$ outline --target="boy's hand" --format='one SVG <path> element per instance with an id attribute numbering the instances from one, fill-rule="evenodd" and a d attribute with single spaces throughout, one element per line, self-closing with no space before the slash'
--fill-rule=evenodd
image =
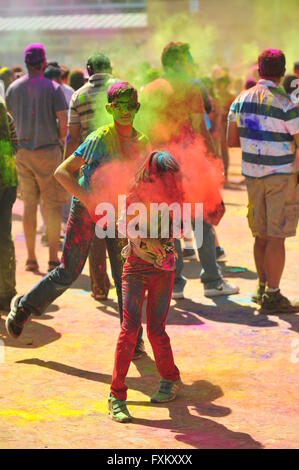
<path id="1" fill-rule="evenodd" d="M 164 257 L 166 256 L 166 252 L 161 243 L 158 239 L 152 239 L 150 238 L 145 240 L 146 248 L 147 246 L 147 251 L 157 256 L 165 258 Z"/>

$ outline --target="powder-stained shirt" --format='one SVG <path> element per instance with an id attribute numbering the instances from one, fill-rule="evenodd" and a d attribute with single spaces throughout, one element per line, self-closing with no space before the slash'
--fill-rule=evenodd
<path id="1" fill-rule="evenodd" d="M 140 113 L 140 118 L 147 134 L 152 142 L 157 145 L 174 141 L 187 140 L 193 134 L 192 115 L 201 115 L 204 120 L 205 109 L 200 86 L 194 81 L 185 82 L 177 81 L 170 81 L 163 78 L 159 78 L 145 86 L 142 96 L 142 116 Z"/>
<path id="2" fill-rule="evenodd" d="M 0 97 L 0 189 L 9 187 L 13 187 L 17 186 L 17 177 L 15 159 L 14 160 L 12 141 L 17 146 L 16 136 L 15 136 L 12 118 L 8 115 L 5 104 L 4 100 Z"/>
<path id="3" fill-rule="evenodd" d="M 108 73 L 96 73 L 89 78 L 88 82 L 76 91 L 74 93 L 71 99 L 68 120 L 68 126 L 77 125 L 81 125 L 81 141 L 84 141 L 88 135 L 98 127 L 104 123 L 95 122 L 95 116 L 96 108 L 101 110 L 102 113 L 105 113 L 105 117 L 109 120 L 104 104 L 107 102 L 105 91 L 114 83 L 118 80 Z M 101 100 L 101 96 L 102 94 L 102 102 Z"/>
<path id="4" fill-rule="evenodd" d="M 30 150 L 34 150 L 40 148 L 50 148 L 59 144 L 59 136 L 57 123 L 56 112 L 63 111 L 68 109 L 64 95 L 60 85 L 41 75 L 33 76 L 26 74 L 13 82 L 9 87 L 7 91 L 6 98 L 7 108 L 14 118 L 20 147 Z"/>
<path id="5" fill-rule="evenodd" d="M 256 86 L 241 93 L 233 102 L 230 109 L 228 120 L 236 123 L 238 128 L 242 150 L 242 174 L 248 177 L 260 178 L 275 174 L 290 174 L 294 172 L 294 166 L 296 146 L 293 136 L 299 133 L 299 109 L 291 101 L 283 89 L 275 85 L 272 81 L 260 79 Z"/>
<path id="6" fill-rule="evenodd" d="M 91 133 L 81 145 L 77 149 L 73 155 L 80 156 L 85 162 L 82 168 L 82 176 L 79 181 L 79 184 L 86 188 L 88 188 L 91 176 L 97 167 L 114 159 L 126 158 L 133 159 L 145 154 L 148 141 L 147 137 L 134 129 L 133 132 L 133 137 L 127 138 L 124 140 L 120 140 L 113 124 L 107 126 L 103 126 Z"/>
<path id="7" fill-rule="evenodd" d="M 66 84 L 62 83 L 61 86 L 63 92 L 68 106 L 70 106 L 71 99 L 73 95 L 74 91 L 74 89 L 70 86 Z"/>

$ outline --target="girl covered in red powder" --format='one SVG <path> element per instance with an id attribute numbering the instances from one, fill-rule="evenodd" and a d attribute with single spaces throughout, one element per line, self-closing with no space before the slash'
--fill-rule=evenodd
<path id="1" fill-rule="evenodd" d="M 126 406 L 127 388 L 125 380 L 132 359 L 141 322 L 143 304 L 146 291 L 148 292 L 146 313 L 147 319 L 147 334 L 152 347 L 157 368 L 161 377 L 159 390 L 150 398 L 153 403 L 167 402 L 174 399 L 182 385 L 179 371 L 175 364 L 169 338 L 165 330 L 165 324 L 170 304 L 174 279 L 175 259 L 175 253 L 173 239 L 173 219 L 169 217 L 170 238 L 161 238 L 161 226 L 158 232 L 159 238 L 150 238 L 148 229 L 146 238 L 131 238 L 127 223 L 125 229 L 129 242 L 123 251 L 126 262 L 124 266 L 122 280 L 123 312 L 123 321 L 115 352 L 115 360 L 110 394 L 108 403 L 111 419 L 120 422 L 130 422 L 132 418 Z M 183 198 L 180 167 L 176 160 L 167 152 L 153 152 L 136 175 L 136 181 L 127 203 L 142 202 L 147 206 L 152 202 L 165 202 L 169 204 L 175 201 L 181 205 Z"/>

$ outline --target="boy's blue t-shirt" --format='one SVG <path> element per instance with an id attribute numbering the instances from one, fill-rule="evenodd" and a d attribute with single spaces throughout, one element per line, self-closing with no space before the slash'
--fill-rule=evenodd
<path id="1" fill-rule="evenodd" d="M 82 168 L 82 175 L 79 180 L 79 184 L 86 189 L 89 187 L 90 179 L 95 169 L 101 165 L 109 162 L 112 160 L 125 158 L 134 159 L 143 154 L 145 155 L 146 147 L 148 143 L 148 138 L 143 134 L 133 128 L 133 137 L 122 139 L 121 140 L 115 129 L 114 124 L 109 124 L 111 125 L 104 126 L 91 133 L 81 145 L 77 149 L 74 153 L 74 155 L 79 156 L 85 161 L 85 165 Z"/>

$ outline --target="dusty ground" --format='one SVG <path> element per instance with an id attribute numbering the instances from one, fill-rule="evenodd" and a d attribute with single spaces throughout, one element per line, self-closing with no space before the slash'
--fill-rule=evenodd
<path id="1" fill-rule="evenodd" d="M 159 381 L 149 343 L 145 338 L 147 356 L 131 365 L 127 381 L 129 387 L 128 404 L 134 418 L 134 423 L 122 425 L 111 421 L 107 414 L 106 406 L 113 363 L 113 354 L 119 328 L 115 289 L 111 291 L 109 301 L 97 304 L 90 296 L 90 288 L 87 268 L 72 288 L 57 300 L 42 318 L 32 320 L 18 341 L 7 338 L 4 326 L 5 316 L 0 317 L 0 336 L 5 346 L 1 348 L 0 415 L 0 448 L 290 448 L 298 446 L 298 376 L 299 366 L 298 315 L 261 316 L 250 301 L 250 292 L 255 288 L 256 278 L 252 254 L 252 239 L 247 225 L 246 214 L 247 197 L 245 187 L 240 184 L 239 155 L 234 153 L 231 168 L 231 188 L 223 191 L 227 212 L 217 231 L 227 254 L 227 262 L 223 264 L 224 275 L 229 281 L 240 285 L 240 294 L 231 298 L 214 301 L 206 299 L 198 277 L 199 265 L 197 261 L 186 261 L 184 274 L 188 279 L 184 301 L 172 301 L 167 329 L 171 339 L 177 364 L 181 371 L 184 388 L 179 398 L 170 404 L 153 406 L 149 402 L 149 396 L 156 388 Z M 17 260 L 17 289 L 19 293 L 27 291 L 42 276 L 24 272 L 26 255 L 21 220 L 22 206 L 19 200 L 15 205 L 13 227 Z M 298 263 L 299 237 L 287 240 L 287 261 L 282 286 L 283 293 L 294 299 L 298 296 Z M 38 238 L 38 254 L 41 271 L 46 272 L 48 250 L 41 246 Z M 247 268 L 242 272 L 230 272 L 232 267 Z"/>

